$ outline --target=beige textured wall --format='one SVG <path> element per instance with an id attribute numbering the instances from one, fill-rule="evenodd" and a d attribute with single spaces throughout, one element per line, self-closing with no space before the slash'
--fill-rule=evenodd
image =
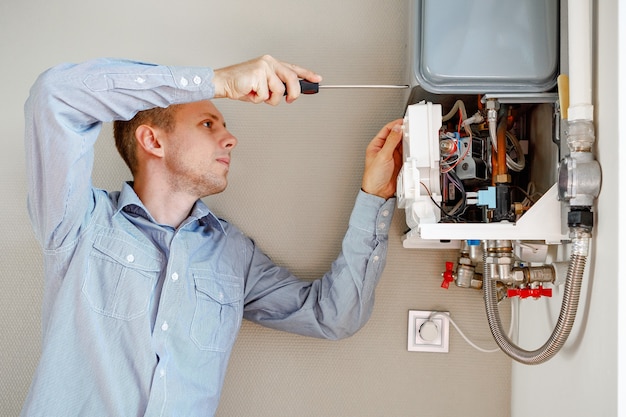
<path id="1" fill-rule="evenodd" d="M 3 83 L 0 104 L 0 133 L 3 143 L 0 183 L 3 200 L 0 210 L 4 225 L 0 240 L 0 330 L 0 417 L 17 415 L 37 362 L 42 280 L 39 251 L 30 231 L 25 206 L 22 106 L 34 79 L 43 69 L 63 61 L 78 61 L 99 56 L 115 56 L 148 60 L 166 64 L 222 66 L 266 53 L 312 68 L 323 74 L 327 83 L 406 83 L 408 79 L 408 0 L 372 1 L 359 0 L 302 2 L 284 0 L 215 2 L 192 0 L 173 2 L 111 0 L 105 3 L 73 0 L 34 0 L 27 2 L 5 1 L 0 4 L 0 79 Z M 409 309 L 433 309 L 449 311 L 463 330 L 482 346 L 493 346 L 484 316 L 481 293 L 455 288 L 446 291 L 438 287 L 445 260 L 454 260 L 455 252 L 403 250 L 400 239 L 406 225 L 398 210 L 391 231 L 388 264 L 377 292 L 377 304 L 371 320 L 357 336 L 338 342 L 316 340 L 273 331 L 245 322 L 233 353 L 219 411 L 219 416 L 507 416 L 510 408 L 510 361 L 502 354 L 483 354 L 472 349 L 451 329 L 450 354 L 406 352 L 407 313 Z M 234 155 L 228 191 L 207 200 L 216 212 L 234 222 L 258 242 L 270 256 L 307 280 L 322 275 L 336 256 L 360 181 L 365 145 L 385 122 L 403 116 L 407 93 L 400 91 L 326 91 L 277 108 L 217 101 L 240 145 Z M 96 185 L 116 189 L 129 175 L 116 154 L 106 128 L 97 146 Z M 492 393 L 489 402 L 484 400 L 484 389 Z"/>

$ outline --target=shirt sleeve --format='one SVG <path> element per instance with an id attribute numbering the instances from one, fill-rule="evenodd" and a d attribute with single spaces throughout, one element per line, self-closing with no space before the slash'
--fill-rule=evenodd
<path id="1" fill-rule="evenodd" d="M 25 105 L 25 140 L 28 180 L 28 210 L 36 236 L 45 249 L 57 249 L 73 239 L 88 221 L 93 204 L 91 176 L 94 154 L 93 146 L 100 132 L 102 123 L 117 120 L 129 120 L 139 111 L 156 107 L 166 107 L 172 104 L 212 98 L 214 94 L 213 71 L 207 68 L 168 67 L 132 61 L 109 59 L 98 59 L 79 64 L 62 64 L 46 71 L 35 81 Z"/>
<path id="2" fill-rule="evenodd" d="M 268 327 L 308 336 L 331 339 L 338 339 L 351 336 L 365 324 L 371 315 L 374 303 L 374 291 L 385 265 L 389 230 L 394 208 L 395 199 L 386 200 L 360 191 L 351 215 L 348 228 L 343 240 L 341 253 L 323 277 L 314 281 L 299 280 L 284 268 L 274 265 L 270 259 L 255 247 L 246 287 L 244 318 Z"/>

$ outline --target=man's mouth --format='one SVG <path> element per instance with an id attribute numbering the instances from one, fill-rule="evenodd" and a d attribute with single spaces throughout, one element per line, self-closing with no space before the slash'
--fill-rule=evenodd
<path id="1" fill-rule="evenodd" d="M 229 167 L 230 163 L 230 158 L 228 157 L 220 157 L 222 158 L 217 158 L 217 161 L 222 164 L 223 164 L 227 167 Z"/>

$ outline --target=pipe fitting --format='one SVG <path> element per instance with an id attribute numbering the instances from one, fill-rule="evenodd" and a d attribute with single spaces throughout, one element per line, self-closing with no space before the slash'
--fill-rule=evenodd
<path id="1" fill-rule="evenodd" d="M 582 230 L 590 233 L 593 228 L 593 214 L 589 206 L 577 206 L 575 207 L 571 207 L 567 217 L 569 229 Z"/>
<path id="2" fill-rule="evenodd" d="M 595 138 L 594 126 L 592 120 L 569 120 L 566 126 L 565 131 L 568 146 L 571 152 L 584 152 L 591 153 Z"/>
<path id="3" fill-rule="evenodd" d="M 592 120 L 571 120 L 567 124 L 565 132 L 570 155 L 564 158 L 559 165 L 558 182 L 558 197 L 560 201 L 568 201 L 571 206 L 591 206 L 599 194 L 601 182 L 601 172 L 599 163 L 595 160 L 592 151 L 595 140 L 594 126 Z"/>
<path id="4" fill-rule="evenodd" d="M 554 283 L 556 276 L 555 268 L 551 265 L 543 265 L 541 266 L 534 266 L 513 268 L 512 275 L 515 279 L 515 285 L 527 285 L 534 287 L 543 283 Z"/>
<path id="5" fill-rule="evenodd" d="M 571 206 L 592 206 L 595 199 L 599 194 L 601 183 L 601 172 L 599 163 L 595 160 L 592 153 L 588 152 L 573 152 L 561 161 L 559 168 L 558 181 L 558 197 L 560 201 L 569 201 Z"/>
<path id="6" fill-rule="evenodd" d="M 457 273 L 455 282 L 458 287 L 467 288 L 482 289 L 482 280 L 480 274 L 476 274 L 475 267 L 467 265 L 458 265 L 457 269 Z"/>

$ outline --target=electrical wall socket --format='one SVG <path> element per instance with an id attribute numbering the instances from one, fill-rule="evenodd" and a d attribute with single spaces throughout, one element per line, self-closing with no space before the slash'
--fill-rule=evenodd
<path id="1" fill-rule="evenodd" d="M 444 312 L 430 311 L 410 310 L 408 320 L 408 342 L 407 346 L 409 351 L 432 352 L 447 353 L 449 344 L 449 312 Z"/>

